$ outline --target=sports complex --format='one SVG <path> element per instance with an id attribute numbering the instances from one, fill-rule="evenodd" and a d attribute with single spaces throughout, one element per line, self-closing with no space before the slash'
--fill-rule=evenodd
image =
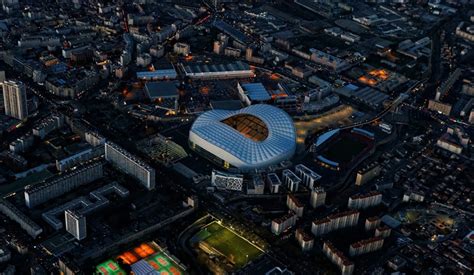
<path id="1" fill-rule="evenodd" d="M 264 253 L 264 251 L 231 229 L 223 225 L 216 221 L 214 221 L 202 228 L 190 241 L 192 246 L 209 255 L 218 255 L 225 258 L 232 264 L 234 268 L 239 268 L 244 266 L 256 259 Z"/>
<path id="2" fill-rule="evenodd" d="M 204 113 L 196 119 L 189 132 L 189 143 L 191 148 L 220 167 L 227 168 L 235 168 L 243 172 L 267 167 L 292 158 L 296 148 L 296 131 L 291 117 L 284 111 L 276 107 L 265 104 L 254 104 L 236 111 L 222 110 L 212 110 Z"/>
<path id="3" fill-rule="evenodd" d="M 347 129 L 342 130 L 338 129 L 332 130 L 321 135 L 316 141 L 315 159 L 317 163 L 326 168 L 333 170 L 342 170 L 353 165 L 365 155 L 369 153 L 374 148 L 375 142 L 374 134 L 363 129 L 357 128 Z"/>
<path id="4" fill-rule="evenodd" d="M 184 269 L 176 260 L 157 244 L 151 242 L 149 243 L 144 243 L 117 256 L 103 262 L 96 266 L 95 274 L 112 275 L 124 275 L 128 274 L 124 269 L 125 266 L 129 266 L 131 270 L 135 274 L 152 274 L 152 272 L 157 271 L 161 275 L 178 275 L 185 274 Z"/>

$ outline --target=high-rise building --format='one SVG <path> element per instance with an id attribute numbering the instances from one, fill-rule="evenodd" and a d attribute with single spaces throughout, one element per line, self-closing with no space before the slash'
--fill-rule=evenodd
<path id="1" fill-rule="evenodd" d="M 103 163 L 100 161 L 86 164 L 74 170 L 62 174 L 52 179 L 45 182 L 34 185 L 29 185 L 25 187 L 25 191 L 24 193 L 26 205 L 30 208 L 34 207 L 47 201 L 62 195 L 80 186 L 91 182 L 103 177 Z"/>
<path id="2" fill-rule="evenodd" d="M 343 253 L 343 252 L 337 249 L 331 242 L 327 241 L 323 243 L 323 251 L 326 256 L 330 259 L 330 261 L 337 265 L 341 271 L 341 275 L 349 275 L 353 273 L 354 269 L 354 263 L 347 258 Z"/>
<path id="3" fill-rule="evenodd" d="M 26 93 L 26 89 L 24 84 L 20 82 L 10 81 L 6 81 L 2 83 L 3 89 L 3 93 L 5 112 L 6 115 L 22 120 L 27 118 L 28 114 L 27 101 Z"/>
<path id="4" fill-rule="evenodd" d="M 373 163 L 368 166 L 361 169 L 357 172 L 355 184 L 360 186 L 373 179 L 379 175 L 381 171 L 381 166 L 377 163 Z"/>
<path id="5" fill-rule="evenodd" d="M 295 212 L 298 217 L 302 217 L 303 216 L 304 206 L 293 194 L 288 194 L 287 197 L 287 205 L 290 210 L 294 212 Z"/>
<path id="6" fill-rule="evenodd" d="M 381 221 L 379 217 L 375 216 L 374 217 L 370 217 L 366 219 L 365 224 L 365 230 L 368 231 L 372 230 L 379 226 Z"/>
<path id="7" fill-rule="evenodd" d="M 391 228 L 385 225 L 383 226 L 378 226 L 375 231 L 375 237 L 377 237 L 386 238 L 390 236 L 391 232 Z"/>
<path id="8" fill-rule="evenodd" d="M 268 173 L 266 179 L 267 185 L 270 191 L 270 193 L 278 193 L 281 185 L 281 181 L 277 174 L 275 173 Z"/>
<path id="9" fill-rule="evenodd" d="M 314 208 L 316 208 L 325 204 L 326 197 L 326 193 L 323 187 L 316 187 L 311 191 L 310 202 L 311 206 Z"/>
<path id="10" fill-rule="evenodd" d="M 285 169 L 282 174 L 284 183 L 291 192 L 295 192 L 298 191 L 300 183 L 301 183 L 301 179 L 289 169 Z"/>
<path id="11" fill-rule="evenodd" d="M 304 185 L 310 189 L 314 188 L 315 183 L 321 179 L 321 176 L 304 165 L 303 164 L 299 164 L 295 166 L 295 171 L 297 175 L 301 178 Z"/>
<path id="12" fill-rule="evenodd" d="M 355 210 L 351 210 L 347 211 L 329 215 L 328 217 L 313 221 L 311 230 L 314 235 L 318 236 L 340 229 L 357 225 L 360 213 Z"/>
<path id="13" fill-rule="evenodd" d="M 295 233 L 295 236 L 303 251 L 308 251 L 312 249 L 314 245 L 314 237 L 307 233 L 301 228 L 298 228 Z"/>
<path id="14" fill-rule="evenodd" d="M 155 189 L 155 169 L 138 158 L 117 145 L 110 142 L 105 142 L 105 156 L 106 160 L 110 162 L 124 172 L 138 179 L 142 185 L 143 185 L 149 190 Z"/>
<path id="15" fill-rule="evenodd" d="M 86 221 L 86 217 L 77 211 L 71 210 L 69 209 L 65 211 L 65 223 L 66 231 L 73 235 L 77 240 L 81 240 L 85 238 L 86 238 L 87 234 Z"/>
<path id="16" fill-rule="evenodd" d="M 378 250 L 382 248 L 384 241 L 385 240 L 381 237 L 374 237 L 372 238 L 371 238 L 359 241 L 350 245 L 349 253 L 352 257 L 353 256 L 369 253 Z"/>
<path id="17" fill-rule="evenodd" d="M 276 235 L 278 235 L 295 225 L 297 219 L 297 215 L 293 212 L 290 212 L 284 216 L 273 220 L 271 226 L 271 231 Z"/>
<path id="18" fill-rule="evenodd" d="M 354 209 L 363 209 L 380 204 L 382 201 L 382 195 L 381 193 L 377 191 L 373 191 L 365 194 L 357 194 L 350 197 L 349 198 L 348 203 L 348 207 Z"/>

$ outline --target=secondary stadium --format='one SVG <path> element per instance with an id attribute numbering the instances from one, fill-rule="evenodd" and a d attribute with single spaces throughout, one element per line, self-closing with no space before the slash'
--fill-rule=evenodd
<path id="1" fill-rule="evenodd" d="M 214 221 L 203 228 L 190 240 L 191 244 L 197 249 L 209 255 L 219 255 L 225 258 L 235 268 L 240 268 L 246 265 L 261 256 L 264 252 L 263 250 L 252 243 L 232 230 L 222 225 L 218 222 Z"/>
<path id="2" fill-rule="evenodd" d="M 189 137 L 190 147 L 211 161 L 224 168 L 236 168 L 241 171 L 265 168 L 291 158 L 294 154 L 296 147 L 296 136 L 294 124 L 290 116 L 282 110 L 274 106 L 263 104 L 256 104 L 236 111 L 220 110 L 212 110 L 204 113 L 197 118 L 190 130 Z"/>
<path id="3" fill-rule="evenodd" d="M 352 166 L 365 155 L 367 155 L 373 148 L 375 143 L 374 140 L 375 138 L 373 133 L 359 128 L 354 128 L 350 130 L 344 130 L 336 129 L 323 134 L 317 139 L 315 144 L 316 148 L 315 155 L 315 160 L 321 165 L 332 170 L 343 170 Z"/>

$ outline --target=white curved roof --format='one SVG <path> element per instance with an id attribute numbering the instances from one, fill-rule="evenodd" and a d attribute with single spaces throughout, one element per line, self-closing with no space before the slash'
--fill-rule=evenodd
<path id="1" fill-rule="evenodd" d="M 274 106 L 263 104 L 256 104 L 236 111 L 220 110 L 212 110 L 204 113 L 196 119 L 191 129 L 189 138 L 191 142 L 196 144 L 214 155 L 236 167 L 242 169 L 249 169 L 262 168 L 291 158 L 295 152 L 296 144 L 296 135 L 294 125 L 290 116 L 282 110 Z M 268 136 L 262 141 L 255 141 L 246 137 L 234 128 L 222 122 L 223 120 L 234 116 L 245 114 L 252 115 L 263 121 L 268 130 Z"/>

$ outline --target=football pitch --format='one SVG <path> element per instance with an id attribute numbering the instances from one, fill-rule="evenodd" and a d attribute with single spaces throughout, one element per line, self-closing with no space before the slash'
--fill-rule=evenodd
<path id="1" fill-rule="evenodd" d="M 227 228 L 215 222 L 213 222 L 201 230 L 197 235 L 198 239 L 206 243 L 214 249 L 225 256 L 225 257 L 237 267 L 243 267 L 249 262 L 260 256 L 263 252 L 248 241 L 233 232 Z"/>

